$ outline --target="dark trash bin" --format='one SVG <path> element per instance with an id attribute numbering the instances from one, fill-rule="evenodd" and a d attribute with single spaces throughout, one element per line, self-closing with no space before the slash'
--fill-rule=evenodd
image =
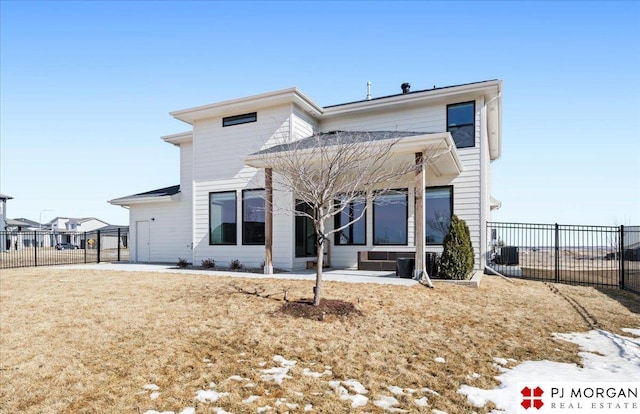
<path id="1" fill-rule="evenodd" d="M 415 265 L 415 258 L 396 258 L 396 276 L 402 278 L 412 278 Z"/>
<path id="2" fill-rule="evenodd" d="M 498 264 L 507 265 L 519 265 L 519 256 L 518 247 L 512 246 L 507 246 L 500 249 L 500 254 L 496 261 Z"/>

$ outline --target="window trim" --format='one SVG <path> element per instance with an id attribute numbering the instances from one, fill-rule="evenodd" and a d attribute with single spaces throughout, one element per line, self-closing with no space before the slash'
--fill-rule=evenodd
<path id="1" fill-rule="evenodd" d="M 254 192 L 261 191 L 265 194 L 266 189 L 262 188 L 258 188 L 254 189 L 242 189 L 241 200 L 242 200 L 241 213 L 242 221 L 241 219 L 242 241 L 242 245 L 256 245 L 261 246 L 259 245 L 265 246 L 266 235 L 265 233 L 265 239 L 261 242 L 247 242 L 245 239 L 245 193 L 250 192 Z M 265 212 L 265 226 L 266 224 L 266 201 L 264 197 L 258 197 L 264 202 Z"/>
<path id="2" fill-rule="evenodd" d="M 457 127 L 467 126 L 471 125 L 473 128 L 473 145 L 459 147 L 456 142 L 456 148 L 476 148 L 476 100 L 471 101 L 461 102 L 446 105 L 446 131 L 450 133 L 449 113 L 449 109 L 452 107 L 470 104 L 474 105 L 473 106 L 473 111 L 472 122 L 470 125 L 469 123 L 465 124 L 455 125 Z M 455 144 L 455 139 L 452 134 L 452 136 Z"/>
<path id="3" fill-rule="evenodd" d="M 348 243 L 340 243 L 340 233 L 336 232 L 334 236 L 334 246 L 363 246 L 367 245 L 367 204 L 368 200 L 365 193 L 359 193 L 357 197 L 362 197 L 362 202 L 364 206 L 364 212 L 362 218 L 358 221 L 363 221 L 364 225 L 364 238 L 362 243 L 346 242 Z M 338 214 L 334 215 L 334 228 L 340 227 L 339 219 L 343 211 Z M 333 201 L 337 204 L 341 201 L 337 199 Z M 352 227 L 357 223 L 353 223 L 347 228 Z M 351 238 L 353 241 L 353 233 L 351 233 Z M 350 203 L 354 203 L 355 200 L 351 200 Z"/>
<path id="4" fill-rule="evenodd" d="M 372 245 L 377 246 L 408 246 L 408 221 L 409 213 L 408 215 L 409 205 L 409 188 L 400 188 L 398 189 L 390 189 L 386 191 L 378 191 L 374 192 L 372 200 L 372 228 L 373 232 L 372 237 Z M 405 239 L 404 243 L 376 243 L 376 223 L 375 216 L 376 204 L 375 202 L 376 198 L 379 194 L 392 193 L 395 192 L 405 192 Z"/>
<path id="5" fill-rule="evenodd" d="M 424 222 L 425 228 L 425 246 L 442 246 L 444 243 L 429 243 L 427 240 L 427 227 L 426 212 L 428 208 L 426 194 L 428 190 L 449 189 L 450 191 L 450 206 L 451 216 L 455 215 L 454 210 L 454 185 L 446 185 L 442 186 L 431 186 L 425 187 L 425 224 Z"/>
<path id="6" fill-rule="evenodd" d="M 225 117 L 222 118 L 222 126 L 227 127 L 249 123 L 257 122 L 257 112 L 248 113 L 231 116 Z"/>
<path id="7" fill-rule="evenodd" d="M 209 192 L 208 200 L 209 208 L 208 222 L 209 244 L 211 246 L 230 246 L 237 245 L 238 238 L 237 235 L 237 226 L 238 222 L 237 217 L 237 192 L 238 191 L 234 190 L 227 191 Z M 234 223 L 236 228 L 234 242 L 214 243 L 212 239 L 211 216 L 211 198 L 212 194 L 225 194 L 228 193 L 232 193 L 234 196 L 234 215 L 235 221 Z"/>

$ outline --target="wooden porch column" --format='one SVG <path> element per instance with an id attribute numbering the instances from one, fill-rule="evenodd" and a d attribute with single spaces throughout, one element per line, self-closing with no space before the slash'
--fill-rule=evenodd
<path id="1" fill-rule="evenodd" d="M 424 203 L 424 196 L 425 182 L 423 162 L 424 157 L 422 152 L 416 152 L 415 155 L 416 170 L 415 175 L 415 200 L 414 204 L 415 210 L 415 260 L 414 279 L 421 279 L 426 274 L 425 261 L 425 225 L 424 220 L 425 216 Z"/>
<path id="2" fill-rule="evenodd" d="M 265 243 L 265 259 L 264 274 L 273 274 L 272 252 L 273 230 L 273 195 L 272 172 L 272 168 L 265 168 Z"/>

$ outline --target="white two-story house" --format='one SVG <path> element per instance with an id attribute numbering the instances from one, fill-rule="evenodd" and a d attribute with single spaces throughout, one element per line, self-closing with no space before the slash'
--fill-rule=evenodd
<path id="1" fill-rule="evenodd" d="M 477 269 L 483 269 L 489 247 L 485 227 L 498 203 L 491 195 L 491 162 L 499 158 L 501 151 L 501 80 L 492 80 L 452 86 L 413 91 L 405 83 L 400 94 L 322 107 L 296 87 L 172 112 L 172 116 L 190 125 L 190 131 L 161 137 L 180 149 L 180 184 L 111 200 L 111 204 L 125 206 L 130 211 L 131 261 L 176 263 L 181 257 L 197 265 L 203 260 L 212 259 L 224 266 L 236 258 L 247 267 L 265 266 L 265 257 L 272 257 L 272 267 L 288 270 L 304 268 L 315 254 L 315 239 L 310 222 L 285 209 L 274 212 L 265 207 L 265 182 L 265 164 L 255 155 L 282 142 L 283 135 L 290 141 L 301 140 L 316 134 L 331 135 L 335 130 L 347 134 L 388 135 L 398 140 L 405 152 L 418 154 L 428 146 L 450 147 L 449 152 L 425 169 L 422 204 L 415 201 L 417 182 L 411 176 L 391 194 L 366 194 L 355 210 L 367 207 L 363 218 L 342 233 L 330 238 L 329 261 L 333 267 L 364 268 L 373 265 L 384 270 L 396 253 L 415 254 L 417 246 L 427 252 L 440 252 L 450 217 L 454 214 L 466 221 L 470 230 Z M 296 208 L 296 194 L 269 188 L 278 204 Z M 376 197 L 392 197 L 394 202 L 376 203 Z M 347 219 L 338 214 L 334 226 Z M 425 224 L 417 230 L 416 222 Z"/>

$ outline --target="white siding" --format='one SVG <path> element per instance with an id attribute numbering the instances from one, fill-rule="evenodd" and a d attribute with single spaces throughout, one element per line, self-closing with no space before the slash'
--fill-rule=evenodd
<path id="1" fill-rule="evenodd" d="M 257 267 L 264 261 L 264 246 L 242 246 L 242 189 L 264 188 L 264 172 L 244 165 L 242 157 L 290 139 L 290 105 L 274 107 L 257 110 L 257 122 L 226 127 L 222 127 L 221 118 L 212 118 L 199 121 L 194 125 L 194 228 L 193 232 L 194 254 L 194 264 L 200 264 L 203 259 L 213 259 L 221 265 L 226 266 L 232 260 L 237 259 L 247 267 Z M 237 238 L 236 245 L 209 245 L 209 192 L 236 191 L 236 230 Z M 275 266 L 279 267 L 281 263 L 275 262 Z"/>
<path id="2" fill-rule="evenodd" d="M 476 130 L 476 147 L 457 149 L 464 171 L 457 177 L 436 177 L 428 174 L 426 178 L 427 186 L 454 185 L 454 212 L 459 218 L 464 219 L 469 227 L 475 255 L 476 268 L 480 268 L 481 246 L 480 234 L 484 227 L 481 221 L 480 209 L 482 204 L 480 150 L 487 146 L 482 140 L 486 139 L 486 135 L 481 135 L 481 101 L 476 100 L 476 112 L 475 116 Z M 392 130 L 427 132 L 446 132 L 446 104 L 465 101 L 461 99 L 454 102 L 442 102 L 436 105 L 416 107 L 386 112 L 335 118 L 323 121 L 320 126 L 323 131 L 338 130 Z M 332 246 L 332 265 L 354 267 L 357 263 L 356 252 L 362 250 L 407 250 L 414 245 L 414 204 L 409 201 L 408 246 L 372 246 L 372 210 L 367 211 L 367 237 L 369 242 L 368 246 Z M 440 246 L 427 246 L 426 251 L 442 251 Z M 408 185 L 410 189 L 409 200 L 413 200 L 413 182 Z"/>
<path id="3" fill-rule="evenodd" d="M 129 244 L 131 261 L 135 261 L 138 256 L 136 251 L 137 247 L 136 222 L 141 221 L 149 221 L 150 235 L 149 262 L 176 263 L 180 257 L 190 261 L 192 256 L 191 241 L 191 207 L 192 187 L 191 183 L 192 157 L 192 143 L 180 144 L 181 175 L 180 180 L 181 192 L 177 200 L 170 201 L 134 204 L 130 205 L 130 225 L 131 239 Z"/>

